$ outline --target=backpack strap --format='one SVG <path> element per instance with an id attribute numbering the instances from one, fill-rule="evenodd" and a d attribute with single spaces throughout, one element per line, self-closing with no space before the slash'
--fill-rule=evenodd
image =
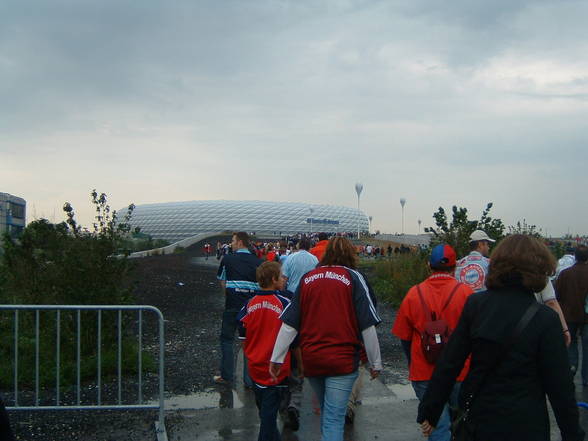
<path id="1" fill-rule="evenodd" d="M 425 314 L 429 321 L 433 320 L 432 316 L 433 314 L 430 307 L 428 305 L 425 300 L 420 287 L 420 283 L 417 286 L 417 291 L 421 301 Z M 436 317 L 436 319 L 440 319 L 442 314 L 448 306 L 451 300 L 455 293 L 462 284 L 458 282 L 454 287 L 450 293 L 444 305 L 439 314 L 439 317 Z"/>
<path id="2" fill-rule="evenodd" d="M 425 300 L 420 287 L 420 284 L 417 284 L 417 291 L 423 307 L 423 310 L 427 319 L 427 321 L 432 321 L 432 314 L 431 310 Z"/>
<path id="3" fill-rule="evenodd" d="M 451 300 L 455 293 L 462 284 L 459 282 L 458 282 L 453 289 L 449 295 L 441 311 L 442 314 L 448 306 Z"/>

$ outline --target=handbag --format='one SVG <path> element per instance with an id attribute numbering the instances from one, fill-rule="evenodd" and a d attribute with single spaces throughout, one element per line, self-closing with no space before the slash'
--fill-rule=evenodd
<path id="1" fill-rule="evenodd" d="M 464 404 L 464 408 L 458 407 L 454 412 L 454 418 L 451 424 L 452 441 L 467 441 L 472 439 L 473 429 L 469 416 L 472 404 L 474 400 L 481 388 L 487 377 L 486 373 L 472 389 L 466 398 Z M 487 372 L 495 371 L 499 366 L 512 347 L 514 343 L 539 309 L 540 305 L 535 300 L 529 306 L 517 324 L 513 332 L 508 341 L 491 367 Z"/>

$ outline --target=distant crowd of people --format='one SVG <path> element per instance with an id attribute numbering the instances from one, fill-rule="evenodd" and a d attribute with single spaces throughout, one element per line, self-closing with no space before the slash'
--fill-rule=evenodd
<path id="1" fill-rule="evenodd" d="M 330 237 L 354 237 L 354 233 L 314 233 L 307 235 L 301 233 L 297 235 L 285 236 L 274 242 L 250 241 L 249 250 L 259 258 L 265 260 L 275 260 L 283 263 L 287 256 L 298 250 L 299 243 L 302 239 L 309 240 L 313 246 L 322 241 L 324 246 Z M 418 251 L 420 247 L 411 247 L 404 244 L 396 245 L 389 244 L 386 246 L 374 245 L 369 244 L 360 244 L 355 246 L 357 254 L 362 257 L 373 258 L 383 258 L 412 253 Z M 231 243 L 218 241 L 216 245 L 216 257 L 218 261 L 224 256 L 232 252 Z M 207 261 L 212 252 L 212 245 L 206 242 L 203 247 L 203 254 Z"/>
<path id="2" fill-rule="evenodd" d="M 584 387 L 588 385 L 588 329 L 584 332 L 588 308 L 588 247 L 581 245 L 557 261 L 542 241 L 527 235 L 508 235 L 488 255 L 495 240 L 479 229 L 470 236 L 471 253 L 458 260 L 453 248 L 445 243 L 432 248 L 429 258 L 430 276 L 409 289 L 397 313 L 391 332 L 400 339 L 409 364 L 409 379 L 420 402 L 417 418 L 424 435 L 433 440 L 522 441 L 550 440 L 548 397 L 564 441 L 584 440 L 574 393 L 573 377 L 579 369 Z M 381 321 L 377 312 L 377 301 L 366 277 L 356 269 L 359 255 L 382 256 L 382 250 L 367 244 L 358 250 L 346 237 L 317 234 L 315 239 L 303 235 L 296 237 L 295 248 L 291 248 L 289 237 L 275 243 L 252 244 L 247 232 L 234 233 L 229 250 L 220 261 L 218 276 L 225 291 L 225 310 L 222 317 L 220 373 L 213 378 L 219 384 L 234 386 L 234 337 L 238 331 L 245 353 L 243 381 L 254 392 L 261 422 L 258 440 L 281 440 L 276 418 L 280 413 L 287 427 L 296 430 L 299 425 L 299 399 L 303 376 L 307 378 L 320 408 L 321 441 L 342 440 L 350 398 L 356 394 L 360 365 L 364 365 L 372 379 L 378 377 L 383 367 L 376 328 Z M 577 345 L 578 336 L 582 342 L 581 370 Z"/>

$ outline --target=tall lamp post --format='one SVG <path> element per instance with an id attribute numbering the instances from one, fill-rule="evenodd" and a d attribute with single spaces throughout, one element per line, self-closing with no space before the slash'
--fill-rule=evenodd
<path id="1" fill-rule="evenodd" d="M 400 198 L 400 202 L 402 210 L 402 233 L 404 236 L 404 208 L 406 201 L 406 199 L 404 198 Z"/>
<path id="2" fill-rule="evenodd" d="M 371 235 L 371 225 L 373 217 L 371 216 L 369 216 L 369 232 Z"/>
<path id="3" fill-rule="evenodd" d="M 359 182 L 355 184 L 355 189 L 357 194 L 358 200 L 358 206 L 357 235 L 358 240 L 360 237 L 360 196 L 363 189 L 363 184 Z"/>
<path id="4" fill-rule="evenodd" d="M 418 221 L 419 231 L 419 235 L 421 232 L 421 226 L 422 220 L 420 219 L 418 219 L 417 223 Z"/>
<path id="5" fill-rule="evenodd" d="M 313 215 L 314 209 L 311 207 L 309 207 L 310 219 L 310 233 L 312 236 L 313 227 L 312 229 Z"/>

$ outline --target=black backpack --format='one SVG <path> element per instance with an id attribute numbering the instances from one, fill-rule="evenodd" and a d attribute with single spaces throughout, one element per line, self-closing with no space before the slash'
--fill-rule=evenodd
<path id="1" fill-rule="evenodd" d="M 430 309 L 425 300 L 419 285 L 417 285 L 417 289 L 422 305 L 426 317 L 423 331 L 421 334 L 421 348 L 425 358 L 428 363 L 433 364 L 438 360 L 450 336 L 452 331 L 446 321 L 442 318 L 442 314 L 449 304 L 453 296 L 462 283 L 457 283 L 448 297 L 443 307 L 438 315 Z"/>

